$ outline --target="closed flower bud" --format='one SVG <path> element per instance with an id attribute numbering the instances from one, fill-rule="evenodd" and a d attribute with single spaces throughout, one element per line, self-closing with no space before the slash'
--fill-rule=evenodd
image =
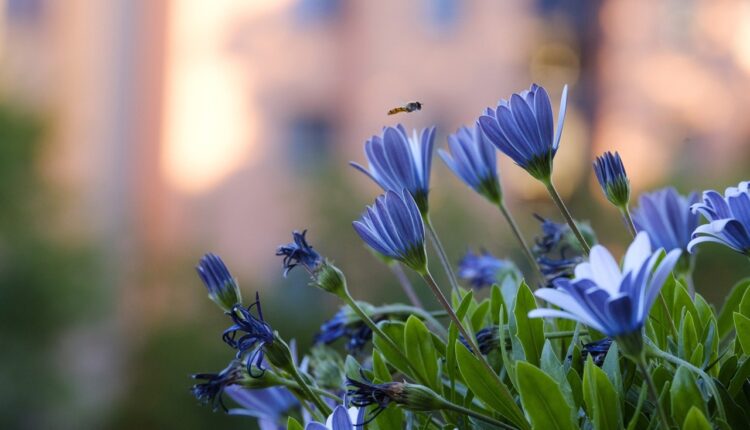
<path id="1" fill-rule="evenodd" d="M 370 381 L 361 373 L 362 381 L 347 378 L 347 395 L 350 405 L 362 408 L 372 405 L 377 406 L 370 416 L 369 420 L 373 419 L 393 402 L 408 410 L 417 411 L 431 411 L 443 409 L 448 405 L 436 392 L 425 386 L 401 382 L 391 382 L 380 384 L 375 384 Z"/>
<path id="2" fill-rule="evenodd" d="M 220 257 L 212 253 L 209 253 L 202 257 L 196 269 L 199 275 L 207 289 L 209 298 L 219 306 L 226 312 L 231 311 L 234 306 L 241 303 L 241 296 L 236 279 L 231 275 L 228 269 Z"/>
<path id="3" fill-rule="evenodd" d="M 606 197 L 612 204 L 621 209 L 628 206 L 630 195 L 630 184 L 623 164 L 620 155 L 617 153 L 606 152 L 597 158 L 593 164 L 595 173 L 602 189 Z"/>
<path id="4" fill-rule="evenodd" d="M 328 261 L 324 261 L 317 271 L 313 274 L 311 284 L 323 290 L 336 295 L 340 297 L 344 296 L 347 288 L 346 279 L 342 271 Z"/>

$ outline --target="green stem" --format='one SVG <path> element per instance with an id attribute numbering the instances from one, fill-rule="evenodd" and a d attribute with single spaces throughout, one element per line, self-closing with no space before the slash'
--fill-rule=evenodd
<path id="1" fill-rule="evenodd" d="M 455 313 L 448 302 L 429 271 L 426 268 L 425 271 L 421 274 L 425 281 L 433 292 L 435 296 L 448 313 L 451 319 L 459 331 L 466 341 L 470 348 L 469 348 L 490 373 L 503 385 L 503 381 L 495 370 L 494 370 L 480 350 L 476 343 L 475 337 L 468 332 Z"/>
<path id="2" fill-rule="evenodd" d="M 414 306 L 418 308 L 424 308 L 411 283 L 405 273 L 400 263 L 394 261 L 388 265 L 391 270 L 398 281 L 407 297 L 412 304 Z"/>
<path id="3" fill-rule="evenodd" d="M 578 240 L 585 254 L 588 255 L 590 251 L 590 247 L 576 225 L 574 220 L 558 193 L 553 184 L 551 179 L 543 180 L 542 181 L 554 202 L 566 220 L 569 226 Z"/>
<path id="4" fill-rule="evenodd" d="M 637 231 L 630 213 L 629 208 L 626 204 L 624 207 L 620 208 L 621 213 L 625 224 L 631 234 L 632 237 L 636 237 Z"/>
<path id="5" fill-rule="evenodd" d="M 434 317 L 431 312 L 428 312 L 421 308 L 403 305 L 385 305 L 374 309 L 381 314 L 400 314 L 415 315 L 426 321 L 439 332 L 440 337 L 447 338 L 448 334 L 447 330 Z"/>
<path id="6" fill-rule="evenodd" d="M 522 247 L 522 249 L 532 268 L 535 272 L 540 282 L 544 282 L 544 276 L 535 258 L 526 242 L 521 234 L 520 230 L 511 214 L 507 209 L 502 198 L 498 200 L 498 206 L 501 212 L 511 229 L 516 239 Z"/>
<path id="7" fill-rule="evenodd" d="M 657 409 L 664 428 L 669 430 L 670 426 L 670 420 L 659 400 L 659 395 L 649 371 L 645 358 L 642 354 L 640 359 L 636 360 L 636 363 L 648 387 L 651 396 Z"/>
<path id="8" fill-rule="evenodd" d="M 316 387 L 309 387 L 311 391 L 319 395 L 327 397 L 333 400 L 339 404 L 343 404 L 343 399 L 342 399 L 334 394 Z M 295 389 L 300 389 L 299 384 L 293 380 L 291 380 L 284 378 L 279 378 L 279 382 L 284 386 L 288 388 Z"/>
<path id="9" fill-rule="evenodd" d="M 423 217 L 425 225 L 443 267 L 448 277 L 453 292 L 455 293 L 460 297 L 458 281 L 442 244 L 433 225 L 428 214 Z"/>
<path id="10" fill-rule="evenodd" d="M 714 383 L 713 378 L 700 368 L 687 361 L 673 355 L 660 349 L 654 344 L 647 340 L 647 353 L 655 357 L 663 359 L 675 365 L 685 367 L 699 375 L 704 381 L 715 401 L 719 415 L 722 420 L 726 420 L 726 413 L 719 393 Z"/>
<path id="11" fill-rule="evenodd" d="M 311 388 L 304 380 L 300 374 L 297 368 L 293 365 L 288 370 L 294 380 L 297 384 L 299 389 L 304 393 L 306 397 L 314 403 L 317 408 L 322 414 L 325 418 L 333 412 Z"/>
<path id="12" fill-rule="evenodd" d="M 513 426 L 512 426 L 478 412 L 460 405 L 450 402 L 444 398 L 444 408 L 450 410 L 475 418 L 479 420 L 504 429 L 509 429 L 514 430 L 518 428 Z"/>
<path id="13" fill-rule="evenodd" d="M 384 333 L 370 317 L 367 313 L 365 313 L 352 297 L 347 290 L 341 297 L 345 302 L 373 332 L 383 339 L 400 357 L 409 367 L 409 369 L 412 373 L 412 377 L 416 378 L 420 373 L 415 368 L 409 359 L 408 359 L 403 351 L 403 347 L 399 347 L 391 338 Z"/>

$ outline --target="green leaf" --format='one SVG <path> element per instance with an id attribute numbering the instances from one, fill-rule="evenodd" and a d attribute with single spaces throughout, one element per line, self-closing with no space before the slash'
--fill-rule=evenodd
<path id="1" fill-rule="evenodd" d="M 737 366 L 737 369 L 732 376 L 730 381 L 728 385 L 728 391 L 733 397 L 738 395 L 742 388 L 743 384 L 750 378 L 750 357 L 745 357 L 742 361 L 740 365 Z"/>
<path id="2" fill-rule="evenodd" d="M 374 382 L 378 383 L 389 382 L 393 379 L 388 369 L 383 356 L 378 350 L 373 350 L 372 355 Z"/>
<path id="3" fill-rule="evenodd" d="M 678 353 L 679 357 L 689 361 L 691 360 L 691 356 L 695 349 L 699 343 L 699 341 L 696 330 L 693 315 L 686 313 L 681 319 L 679 331 L 678 346 Z M 696 365 L 700 365 L 700 361 L 697 363 L 691 363 Z"/>
<path id="4" fill-rule="evenodd" d="M 739 307 L 744 295 L 750 288 L 750 278 L 746 278 L 733 286 L 731 292 L 727 297 L 718 315 L 718 325 L 720 337 L 723 338 L 732 331 L 734 327 L 733 320 L 733 313 L 738 311 Z"/>
<path id="5" fill-rule="evenodd" d="M 562 364 L 559 360 L 553 349 L 551 341 L 546 339 L 542 352 L 540 361 L 541 369 L 559 384 L 560 389 L 566 401 L 570 407 L 577 409 L 572 390 L 568 381 L 567 374 Z"/>
<path id="6" fill-rule="evenodd" d="M 438 367 L 437 354 L 433 342 L 432 335 L 422 321 L 413 315 L 407 319 L 404 334 L 404 342 L 406 355 L 410 362 L 416 364 L 414 367 L 422 375 L 419 375 L 421 382 L 436 391 L 441 392 L 442 385 L 438 381 Z"/>
<path id="7" fill-rule="evenodd" d="M 361 367 L 357 360 L 351 355 L 347 355 L 344 366 L 344 371 L 346 376 L 353 379 L 360 379 L 360 369 Z"/>
<path id="8" fill-rule="evenodd" d="M 612 383 L 616 392 L 619 393 L 624 393 L 623 387 L 622 374 L 620 370 L 619 361 L 620 354 L 617 342 L 612 342 L 611 346 L 606 355 L 602 368 Z M 619 399 L 624 401 L 624 398 Z"/>
<path id="9" fill-rule="evenodd" d="M 712 430 L 712 427 L 701 410 L 693 406 L 688 412 L 682 425 L 682 430 Z"/>
<path id="10" fill-rule="evenodd" d="M 460 342 L 456 342 L 455 349 L 458 366 L 461 374 L 467 386 L 481 402 L 490 409 L 494 410 L 517 426 L 523 429 L 529 429 L 528 425 L 523 414 L 516 404 L 513 397 L 505 385 L 500 382 L 497 375 L 490 373 L 489 369 Z"/>
<path id="11" fill-rule="evenodd" d="M 477 307 L 472 314 L 470 319 L 472 328 L 475 332 L 483 328 L 487 325 L 485 319 L 490 309 L 490 302 L 484 299 Z"/>
<path id="12" fill-rule="evenodd" d="M 680 327 L 682 318 L 684 317 L 683 308 L 691 315 L 694 321 L 698 319 L 698 312 L 686 288 L 680 284 L 675 287 L 674 294 L 674 299 L 672 311 L 674 322 L 677 327 Z"/>
<path id="13" fill-rule="evenodd" d="M 739 305 L 738 308 L 738 312 L 747 317 L 750 318 L 750 290 L 746 290 L 743 295 Z"/>
<path id="14" fill-rule="evenodd" d="M 698 315 L 698 321 L 700 327 L 705 327 L 710 321 L 715 319 L 713 309 L 706 301 L 701 295 L 696 293 L 694 297 L 694 302 Z"/>
<path id="15" fill-rule="evenodd" d="M 513 357 L 508 352 L 503 343 L 503 347 L 499 348 L 501 354 L 503 365 L 513 386 L 517 388 L 517 383 L 515 369 L 515 361 Z M 498 313 L 498 318 L 499 322 L 498 327 L 498 331 L 502 336 L 506 331 L 507 326 L 509 331 L 510 327 L 508 324 L 506 327 L 505 319 L 506 312 L 503 305 Z"/>
<path id="16" fill-rule="evenodd" d="M 593 424 L 595 429 L 600 430 L 619 429 L 623 428 L 620 403 L 617 392 L 604 371 L 595 365 L 590 355 L 588 356 L 584 368 L 583 387 L 584 399 L 587 413 Z"/>
<path id="17" fill-rule="evenodd" d="M 737 338 L 740 344 L 745 355 L 750 355 L 750 318 L 735 311 L 734 316 L 734 321 L 736 332 Z"/>
<path id="18" fill-rule="evenodd" d="M 702 411 L 705 411 L 704 406 L 705 403 L 699 389 L 694 377 L 689 369 L 681 365 L 675 373 L 670 390 L 671 406 L 672 416 L 677 423 L 684 422 L 690 409 L 695 407 Z"/>
<path id="19" fill-rule="evenodd" d="M 290 416 L 287 420 L 287 430 L 303 430 L 303 426 L 294 418 Z"/>
<path id="20" fill-rule="evenodd" d="M 383 339 L 375 332 L 373 338 L 373 343 L 377 349 L 381 352 L 389 364 L 405 374 L 412 375 L 409 365 L 398 351 L 395 350 L 388 342 Z M 403 353 L 404 349 L 403 338 L 404 340 L 404 323 L 399 321 L 381 321 L 378 325 L 381 329 L 395 344 Z"/>
<path id="21" fill-rule="evenodd" d="M 627 427 L 627 430 L 635 430 L 642 416 L 641 412 L 648 393 L 647 386 L 645 382 L 642 385 L 639 396 L 637 402 L 635 410 Z"/>
<path id="22" fill-rule="evenodd" d="M 516 369 L 519 383 L 519 392 L 522 404 L 531 421 L 532 429 L 547 429 L 574 430 L 578 427 L 575 418 L 575 412 L 565 399 L 558 383 L 544 372 L 538 368 L 526 362 L 519 362 Z"/>
<path id="23" fill-rule="evenodd" d="M 539 318 L 529 318 L 528 313 L 537 308 L 537 303 L 531 290 L 524 281 L 519 288 L 513 312 L 515 318 L 516 328 L 514 334 L 521 343 L 526 361 L 538 367 L 538 365 L 545 339 L 544 334 L 544 321 Z"/>
<path id="24" fill-rule="evenodd" d="M 493 321 L 495 325 L 499 324 L 498 315 L 500 311 L 501 307 L 505 306 L 506 310 L 507 306 L 504 302 L 502 294 L 500 288 L 497 284 L 493 284 L 491 288 L 491 295 L 490 300 L 491 306 L 491 310 L 490 310 Z M 507 315 L 505 315 L 505 319 L 507 320 Z"/>

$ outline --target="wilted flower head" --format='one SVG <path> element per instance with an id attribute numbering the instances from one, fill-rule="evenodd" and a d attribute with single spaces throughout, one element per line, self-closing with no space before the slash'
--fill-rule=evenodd
<path id="1" fill-rule="evenodd" d="M 321 325 L 319 332 L 315 336 L 314 341 L 316 344 L 321 343 L 328 345 L 341 338 L 346 339 L 346 349 L 349 354 L 356 354 L 360 352 L 366 343 L 372 339 L 372 330 L 363 322 L 356 315 L 348 306 L 344 306 L 330 319 Z"/>
<path id="2" fill-rule="evenodd" d="M 251 353 L 246 362 L 248 373 L 253 377 L 258 377 L 262 375 L 263 370 L 262 363 L 264 355 L 263 350 L 264 346 L 273 342 L 274 338 L 273 329 L 264 321 L 258 295 L 256 294 L 256 301 L 246 308 L 236 305 L 229 314 L 233 320 L 234 324 L 224 331 L 222 338 L 228 345 L 237 350 L 237 358 L 242 359 L 247 353 Z M 260 375 L 253 373 L 252 367 L 253 363 L 261 371 Z M 257 319 L 251 312 L 255 307 L 258 315 Z"/>
<path id="3" fill-rule="evenodd" d="M 750 256 L 750 181 L 743 181 L 736 187 L 730 187 L 725 190 L 724 196 L 713 190 L 703 192 L 703 203 L 696 203 L 691 208 L 694 213 L 699 212 L 710 222 L 696 228 L 692 235 L 692 239 L 688 245 L 688 251 L 692 253 L 696 245 L 705 242 L 714 242 L 722 244 L 740 253 Z"/>
<path id="4" fill-rule="evenodd" d="M 622 269 L 609 252 L 604 247 L 597 245 L 592 248 L 589 261 L 576 266 L 574 279 L 559 278 L 554 281 L 556 289 L 540 289 L 535 292 L 536 296 L 562 309 L 537 309 L 530 312 L 529 317 L 559 317 L 578 321 L 613 338 L 637 336 L 642 343 L 642 328 L 652 306 L 681 253 L 678 249 L 670 251 L 662 260 L 663 250 L 652 251 L 648 233 L 640 232 L 626 252 Z M 621 346 L 624 352 L 632 354 L 641 353 L 634 350 L 639 346 L 628 343 Z"/>
<path id="5" fill-rule="evenodd" d="M 477 345 L 478 345 L 481 354 L 486 355 L 495 350 L 497 350 L 500 345 L 499 326 L 494 325 L 485 327 L 476 332 L 475 336 Z M 466 348 L 470 350 L 470 347 L 463 336 L 459 334 L 458 339 Z"/>
<path id="6" fill-rule="evenodd" d="M 498 203 L 502 197 L 496 162 L 496 149 L 487 139 L 477 123 L 474 128 L 462 127 L 455 133 L 448 137 L 450 151 L 438 150 L 439 154 L 446 164 L 463 182 L 493 203 Z"/>
<path id="7" fill-rule="evenodd" d="M 616 151 L 614 154 L 608 151 L 596 158 L 593 165 L 596 176 L 603 191 L 608 200 L 614 205 L 619 208 L 625 208 L 628 204 L 630 196 L 630 183 L 620 156 Z"/>
<path id="8" fill-rule="evenodd" d="M 542 234 L 536 237 L 533 251 L 537 263 L 545 279 L 546 285 L 550 286 L 555 279 L 562 277 L 569 278 L 573 276 L 575 266 L 584 260 L 580 245 L 567 224 L 556 223 L 535 214 L 534 216 L 540 221 Z"/>
<path id="9" fill-rule="evenodd" d="M 605 338 L 592 342 L 583 345 L 582 352 L 582 357 L 584 360 L 590 355 L 595 365 L 602 366 L 612 343 L 612 338 L 606 337 Z"/>
<path id="10" fill-rule="evenodd" d="M 354 167 L 368 176 L 386 191 L 401 192 L 404 188 L 412 195 L 422 213 L 426 214 L 428 210 L 428 199 L 431 163 L 435 134 L 435 127 L 422 129 L 418 136 L 416 129 L 410 138 L 404 127 L 400 124 L 395 127 L 385 127 L 381 136 L 374 136 L 364 144 L 369 170 L 357 163 L 349 163 Z"/>
<path id="11" fill-rule="evenodd" d="M 348 409 L 341 405 L 338 405 L 327 419 L 325 425 L 317 422 L 311 422 L 306 425 L 305 430 L 354 430 L 363 427 L 363 411 L 354 407 Z"/>
<path id="12" fill-rule="evenodd" d="M 529 90 L 512 95 L 510 100 L 501 100 L 495 110 L 489 109 L 479 119 L 481 129 L 491 142 L 535 178 L 544 181 L 549 180 L 552 170 L 554 157 L 558 148 L 565 116 L 567 101 L 567 85 L 563 90 L 556 130 L 554 127 L 552 109 L 549 97 L 545 89 L 533 83 Z"/>
<path id="13" fill-rule="evenodd" d="M 516 273 L 515 265 L 510 261 L 496 258 L 492 254 L 485 250 L 475 253 L 469 250 L 464 256 L 459 263 L 457 276 L 468 282 L 472 287 L 477 289 L 490 286 L 496 283 L 498 283 L 503 274 L 507 274 Z"/>
<path id="14" fill-rule="evenodd" d="M 301 264 L 311 274 L 317 271 L 322 262 L 322 258 L 308 243 L 305 237 L 307 230 L 303 230 L 301 233 L 295 230 L 292 234 L 293 236 L 293 242 L 277 247 L 276 256 L 284 256 L 283 262 L 284 276 L 288 274 L 291 269 Z"/>
<path id="15" fill-rule="evenodd" d="M 681 196 L 672 186 L 649 193 L 642 194 L 639 199 L 639 206 L 632 211 L 632 217 L 637 231 L 646 231 L 651 239 L 653 245 L 667 250 L 678 249 L 686 250 L 691 238 L 692 233 L 698 225 L 699 216 L 691 212 L 690 207 L 698 201 L 698 193 L 692 193 L 687 196 Z"/>
<path id="16" fill-rule="evenodd" d="M 192 393 L 198 401 L 205 405 L 210 405 L 214 411 L 221 407 L 224 411 L 228 411 L 223 401 L 223 393 L 229 386 L 238 382 L 242 379 L 242 375 L 241 364 L 235 360 L 230 363 L 226 368 L 217 374 L 213 373 L 197 374 L 192 375 L 193 379 L 205 381 L 194 385 L 191 389 Z"/>
<path id="17" fill-rule="evenodd" d="M 241 294 L 236 279 L 232 276 L 224 263 L 220 257 L 212 253 L 208 253 L 202 257 L 196 269 L 199 275 L 207 289 L 209 298 L 222 308 L 225 311 L 230 311 L 237 304 L 241 303 Z"/>
<path id="18" fill-rule="evenodd" d="M 347 377 L 347 397 L 349 404 L 361 408 L 365 408 L 371 405 L 377 406 L 371 413 L 369 418 L 364 424 L 368 423 L 374 419 L 393 402 L 402 406 L 407 409 L 417 411 L 430 411 L 440 409 L 444 404 L 436 393 L 427 387 L 420 385 L 396 382 L 391 382 L 380 384 L 374 384 L 361 372 L 362 381 L 355 380 Z"/>
<path id="19" fill-rule="evenodd" d="M 353 227 L 366 244 L 381 254 L 399 261 L 416 271 L 421 271 L 425 269 L 427 260 L 424 242 L 424 224 L 413 196 L 404 189 L 401 193 L 389 191 L 377 198 L 374 205 L 367 207 L 366 211 L 359 220 L 353 222 Z"/>

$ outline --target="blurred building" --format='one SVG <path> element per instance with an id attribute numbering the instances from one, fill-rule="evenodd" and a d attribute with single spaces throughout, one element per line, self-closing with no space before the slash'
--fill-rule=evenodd
<path id="1" fill-rule="evenodd" d="M 699 0 L 683 1 L 611 0 L 593 3 L 571 0 L 542 0 L 518 2 L 439 0 L 356 2 L 341 0 L 65 0 L 0 0 L 0 79 L 3 96 L 47 114 L 50 145 L 41 169 L 69 194 L 72 204 L 60 223 L 72 232 L 97 238 L 106 253 L 122 327 L 134 338 L 176 300 L 163 288 L 170 278 L 162 271 L 163 263 L 210 249 L 221 253 L 242 276 L 264 283 L 279 274 L 279 263 L 272 251 L 294 229 L 316 224 L 309 211 L 311 201 L 335 197 L 359 204 L 351 209 L 355 214 L 378 190 L 346 165 L 347 160 L 364 161 L 362 142 L 385 126 L 401 120 L 408 128 L 438 125 L 442 147 L 446 134 L 471 123 L 484 108 L 535 81 L 549 87 L 555 108 L 564 82 L 572 86 L 564 139 L 556 164 L 559 186 L 569 193 L 592 185 L 589 164 L 593 154 L 608 149 L 620 150 L 637 189 L 657 186 L 673 175 L 721 176 L 743 164 L 736 156 L 750 135 L 750 123 L 742 120 L 750 102 L 750 6 L 739 0 Z M 511 198 L 534 199 L 540 192 L 532 180 L 503 157 L 501 170 Z M 387 109 L 415 99 L 425 104 L 422 112 L 387 118 Z M 322 194 L 314 178 L 335 172 L 334 186 Z M 358 197 L 349 196 L 351 186 L 362 191 Z M 358 244 L 350 231 L 350 247 Z"/>

